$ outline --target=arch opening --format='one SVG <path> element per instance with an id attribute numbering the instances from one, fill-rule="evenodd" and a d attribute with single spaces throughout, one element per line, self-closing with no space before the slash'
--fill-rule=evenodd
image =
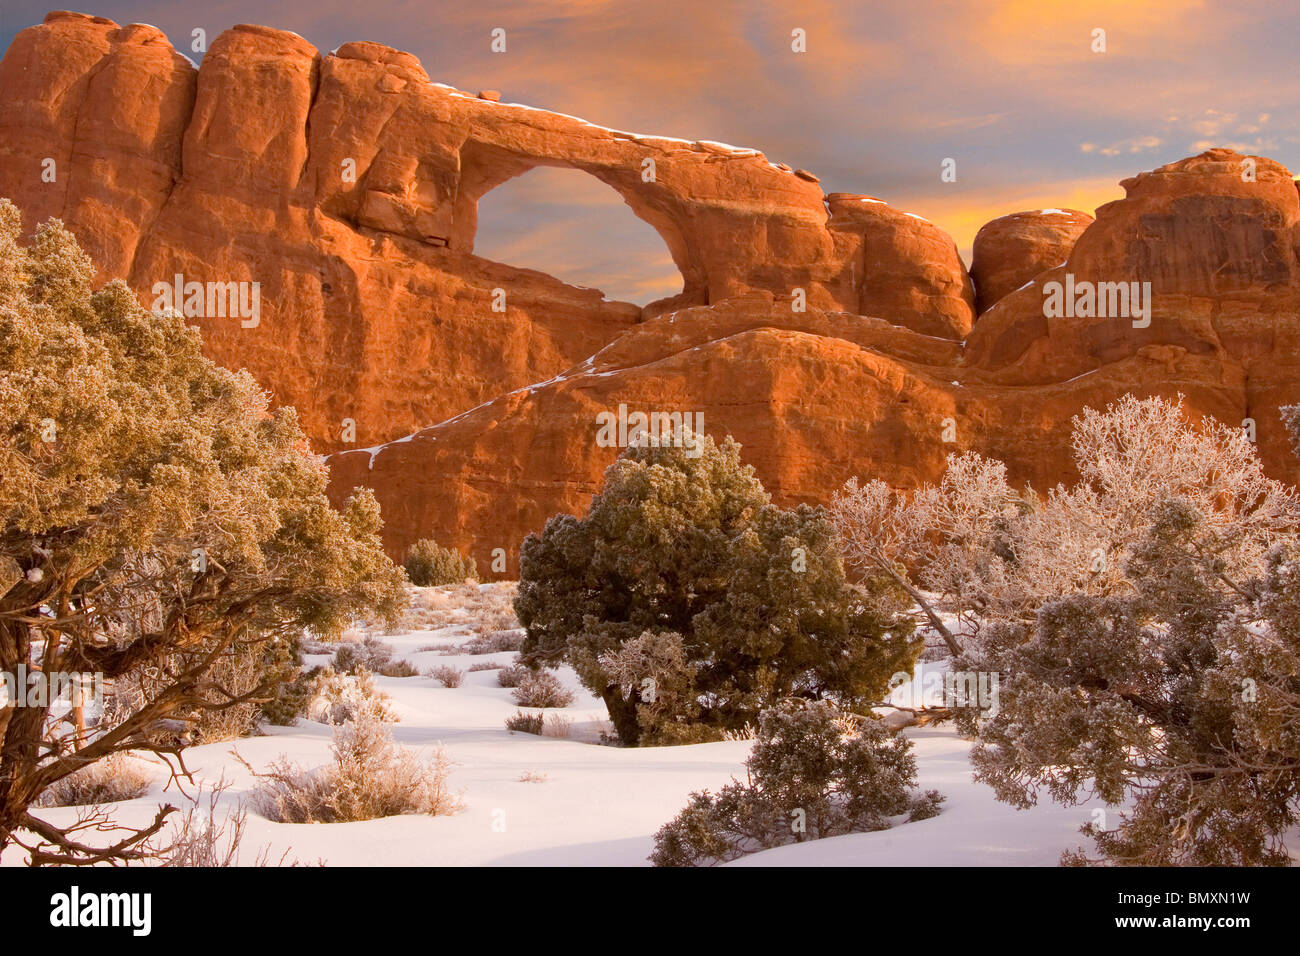
<path id="1" fill-rule="evenodd" d="M 598 289 L 609 299 L 642 305 L 683 292 L 685 282 L 662 236 L 649 224 L 636 216 L 615 190 L 588 173 L 573 168 L 538 166 L 493 188 L 479 198 L 473 254 L 512 266 L 542 271 L 569 284 Z"/>

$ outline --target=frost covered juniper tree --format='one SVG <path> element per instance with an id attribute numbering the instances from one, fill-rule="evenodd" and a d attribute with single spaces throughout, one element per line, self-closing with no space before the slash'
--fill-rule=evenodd
<path id="1" fill-rule="evenodd" d="M 966 616 L 972 636 L 954 666 L 1000 674 L 997 713 L 978 724 L 979 741 L 972 755 L 978 778 L 992 785 L 999 798 L 1022 808 L 1034 805 L 1041 790 L 1067 806 L 1093 796 L 1131 807 L 1085 827 L 1105 863 L 1175 865 L 1285 863 L 1283 832 L 1295 822 L 1300 790 L 1300 511 L 1294 491 L 1266 476 L 1243 433 L 1210 420 L 1191 425 L 1176 402 L 1128 397 L 1102 412 L 1088 409 L 1075 420 L 1073 446 L 1080 479 L 1072 488 L 1058 487 L 1043 498 L 1011 492 L 1004 471 L 971 454 L 953 459 L 945 482 L 875 512 L 907 526 L 917 547 L 910 566 L 938 604 Z M 869 540 L 880 531 L 846 528 Z M 1089 862 L 1088 855 L 1076 851 L 1066 861 Z M 859 486 L 845 489 L 845 498 L 862 497 Z"/>
<path id="2" fill-rule="evenodd" d="M 775 507 L 729 436 L 720 446 L 707 436 L 699 436 L 694 457 L 682 446 L 644 444 L 628 448 L 606 472 L 604 486 L 584 518 L 558 514 L 524 542 L 516 612 L 528 632 L 521 651 L 533 664 L 571 663 L 587 688 L 604 699 L 620 739 L 627 744 L 707 739 L 756 721 L 760 710 L 785 698 L 832 699 L 849 708 L 877 699 L 893 673 L 911 668 L 920 649 L 910 621 L 895 612 L 896 596 L 883 586 L 860 589 L 847 585 L 832 531 L 821 510 L 803 506 L 788 510 Z"/>
<path id="3" fill-rule="evenodd" d="M 77 864 L 138 858 L 173 808 L 162 806 L 152 824 L 136 829 L 115 826 L 100 812 L 57 826 L 34 811 L 42 791 L 86 766 L 125 750 L 151 750 L 181 774 L 184 724 L 205 710 L 228 708 L 266 695 L 265 685 L 234 693 L 212 677 L 223 658 L 309 629 L 326 634 L 363 610 L 394 616 L 402 601 L 401 575 L 379 548 L 379 509 L 369 493 L 358 493 L 341 513 L 327 503 L 324 464 L 308 448 L 292 409 L 269 410 L 266 396 L 246 373 L 228 372 L 202 357 L 198 333 L 176 315 L 151 316 L 120 281 L 92 292 L 93 265 L 64 228 L 54 220 L 41 226 L 26 249 L 19 244 L 20 218 L 12 204 L 0 200 L 0 642 L 0 671 L 101 674 L 109 686 L 147 671 L 150 693 L 94 727 L 67 720 L 50 704 L 9 701 L 0 710 L 0 846 L 23 846 L 34 864 Z"/>
<path id="4" fill-rule="evenodd" d="M 1044 496 L 1011 487 L 1004 463 L 971 452 L 951 456 L 940 484 L 896 493 L 881 481 L 850 481 L 834 498 L 830 512 L 848 565 L 861 573 L 901 577 L 928 618 L 944 611 L 958 616 L 962 633 L 973 635 L 976 645 L 982 628 L 999 621 L 1032 622 L 1043 602 L 1065 594 L 1106 595 L 1132 591 L 1124 563 L 1151 526 L 1153 507 L 1161 501 L 1180 497 L 1195 506 L 1205 518 L 1199 545 L 1242 577 L 1262 572 L 1268 548 L 1294 532 L 1298 501 L 1291 490 L 1265 476 L 1252 445 L 1240 431 L 1209 420 L 1195 428 L 1184 419 L 1181 403 L 1155 398 L 1140 400 L 1128 395 L 1103 411 L 1087 408 L 1073 421 L 1072 448 L 1079 480 L 1072 486 L 1057 485 Z"/>

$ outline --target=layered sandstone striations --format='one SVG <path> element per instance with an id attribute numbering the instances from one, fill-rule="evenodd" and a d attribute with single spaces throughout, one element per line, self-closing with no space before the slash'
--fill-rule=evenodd
<path id="1" fill-rule="evenodd" d="M 1067 441 L 1072 416 L 1128 392 L 1185 396 L 1190 411 L 1234 422 L 1253 417 L 1264 462 L 1273 474 L 1294 476 L 1294 462 L 1278 422 L 1277 405 L 1300 401 L 1300 225 L 1296 186 L 1286 170 L 1264 158 L 1243 178 L 1241 155 L 1218 149 L 1125 181 L 1127 198 L 1087 214 L 1046 210 L 995 219 L 976 239 L 974 284 L 943 230 L 868 195 L 823 193 L 814 175 L 773 163 L 756 150 L 626 133 L 434 84 L 414 57 L 373 43 L 348 43 L 326 57 L 294 34 L 242 25 L 218 37 L 197 70 L 154 29 L 59 12 L 18 35 L 0 66 L 0 187 L 34 222 L 61 216 L 95 257 L 104 279 L 125 278 L 149 303 L 153 284 L 174 279 L 260 283 L 262 315 L 254 328 L 231 318 L 196 317 L 214 359 L 250 370 L 281 403 L 296 405 L 313 442 L 328 452 L 336 500 L 358 485 L 372 485 L 383 504 L 392 554 L 424 535 L 473 553 L 485 569 L 499 547 L 514 574 L 520 539 L 558 511 L 583 511 L 618 449 L 597 443 L 597 414 L 617 409 L 703 414 L 705 432 L 736 435 L 778 502 L 823 501 L 849 475 L 879 476 L 900 487 L 937 478 L 948 454 L 970 448 L 1006 460 L 1015 479 L 1041 488 L 1072 476 Z M 543 164 L 580 169 L 608 184 L 661 235 L 684 279 L 682 293 L 643 309 L 473 254 L 478 199 L 500 183 Z M 1151 283 L 1150 323 L 1123 316 L 1047 317 L 1044 286 L 1069 281 Z M 355 421 L 357 451 L 343 450 L 343 420 Z"/>

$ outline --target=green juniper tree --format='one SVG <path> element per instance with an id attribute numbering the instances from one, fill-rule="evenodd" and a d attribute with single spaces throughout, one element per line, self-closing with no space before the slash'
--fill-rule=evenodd
<path id="1" fill-rule="evenodd" d="M 460 584 L 470 579 L 478 580 L 477 563 L 473 557 L 462 557 L 458 551 L 440 546 L 433 539 L 425 538 L 419 540 L 409 547 L 404 558 L 403 566 L 411 583 L 422 587 L 442 585 Z"/>
<path id="2" fill-rule="evenodd" d="M 850 707 L 877 699 L 893 673 L 911 668 L 920 649 L 911 624 L 894 613 L 891 592 L 847 585 L 833 535 L 821 511 L 805 506 L 787 510 L 773 506 L 752 468 L 741 463 L 739 445 L 729 437 L 720 445 L 700 435 L 697 457 L 678 446 L 646 444 L 629 448 L 606 472 L 604 486 L 584 518 L 559 514 L 523 543 L 517 614 L 528 633 L 521 651 L 533 664 L 571 663 L 586 687 L 604 699 L 620 739 L 629 744 L 705 738 L 755 721 L 762 708 L 787 697 L 830 698 Z"/>

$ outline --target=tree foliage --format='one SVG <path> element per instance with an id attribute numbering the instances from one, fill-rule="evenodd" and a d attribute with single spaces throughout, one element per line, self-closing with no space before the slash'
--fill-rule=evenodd
<path id="1" fill-rule="evenodd" d="M 935 815 L 942 798 L 936 791 L 912 795 L 917 769 L 908 739 L 891 733 L 874 720 L 843 713 L 827 702 L 787 702 L 762 712 L 753 749 L 746 762 L 747 782 L 732 781 L 715 795 L 706 791 L 691 793 L 686 809 L 657 832 L 651 861 L 658 866 L 698 866 L 724 863 L 746 854 L 790 843 L 891 827 L 893 817 L 907 812 L 914 821 Z"/>
<path id="2" fill-rule="evenodd" d="M 805 506 L 787 510 L 774 506 L 750 467 L 740 463 L 740 446 L 728 437 L 720 446 L 701 435 L 696 458 L 677 446 L 645 444 L 629 448 L 606 472 L 605 483 L 585 518 L 559 514 L 523 543 L 517 615 L 527 631 L 522 653 L 536 663 L 570 662 L 587 688 L 604 699 L 618 734 L 625 743 L 679 738 L 685 728 L 710 728 L 714 734 L 755 720 L 760 709 L 786 697 L 831 698 L 850 706 L 876 698 L 896 671 L 909 670 L 919 649 L 910 623 L 895 616 L 884 593 L 866 592 L 847 586 L 831 529 L 820 510 Z"/>
<path id="3" fill-rule="evenodd" d="M 851 557 L 864 569 L 889 568 L 920 583 L 934 607 L 957 614 L 965 624 L 955 668 L 999 675 L 998 705 L 983 716 L 963 710 L 959 720 L 980 739 L 972 755 L 978 778 L 992 785 L 1000 800 L 1028 808 L 1042 792 L 1067 805 L 1098 796 L 1118 807 L 1084 829 L 1095 841 L 1098 860 L 1119 864 L 1247 865 L 1284 862 L 1283 837 L 1300 807 L 1300 505 L 1293 490 L 1265 476 L 1253 447 L 1241 431 L 1210 420 L 1187 421 L 1180 403 L 1127 396 L 1104 411 L 1086 409 L 1075 421 L 1073 444 L 1080 480 L 1071 487 L 1058 486 L 1043 497 L 1011 489 L 1001 464 L 969 454 L 952 458 L 942 483 L 902 496 L 872 483 L 848 485 L 836 501 L 836 522 Z M 1089 860 L 1083 852 L 1068 856 L 1071 863 Z"/>
<path id="4" fill-rule="evenodd" d="M 110 686 L 147 671 L 150 691 L 115 719 L 83 730 L 49 705 L 0 708 L 0 845 L 21 841 L 35 862 L 72 863 L 127 858 L 163 823 L 166 807 L 150 827 L 128 833 L 108 851 L 86 845 L 30 810 L 46 788 L 93 762 L 132 748 L 177 756 L 185 724 L 199 712 L 236 706 L 265 696 L 266 686 L 235 694 L 211 677 L 219 662 L 277 638 L 288 640 L 303 629 L 332 634 L 363 610 L 393 616 L 403 601 L 400 574 L 379 548 L 380 509 L 369 492 L 359 491 L 340 512 L 325 498 L 326 466 L 307 446 L 292 408 L 273 409 L 248 373 L 224 370 L 202 356 L 199 334 L 175 314 L 150 315 L 121 281 L 93 291 L 93 265 L 57 220 L 41 225 L 28 247 L 20 245 L 20 217 L 11 203 L 0 203 L 0 648 L 0 670 L 102 674 Z"/>
<path id="5" fill-rule="evenodd" d="M 440 547 L 433 539 L 423 538 L 411 545 L 404 558 L 404 568 L 411 583 L 421 587 L 442 585 L 461 584 L 468 579 L 477 580 L 477 562 L 471 557 L 463 557 L 455 549 Z"/>

